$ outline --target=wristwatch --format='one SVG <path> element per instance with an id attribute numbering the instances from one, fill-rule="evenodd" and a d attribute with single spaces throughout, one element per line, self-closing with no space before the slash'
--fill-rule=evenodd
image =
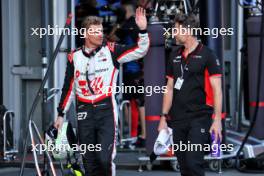
<path id="1" fill-rule="evenodd" d="M 160 117 L 165 116 L 167 119 L 168 114 L 166 113 L 162 113 L 161 112 Z"/>

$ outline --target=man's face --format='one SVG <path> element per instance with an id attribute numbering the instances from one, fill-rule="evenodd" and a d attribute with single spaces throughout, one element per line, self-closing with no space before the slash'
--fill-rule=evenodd
<path id="1" fill-rule="evenodd" d="M 188 35 L 185 31 L 187 30 L 183 30 L 184 27 L 178 23 L 176 23 L 175 26 L 175 32 L 174 36 L 176 41 L 176 45 L 177 44 L 181 45 L 185 43 L 188 37 Z"/>
<path id="2" fill-rule="evenodd" d="M 99 46 L 102 45 L 103 39 L 103 28 L 102 24 L 98 25 L 90 25 L 89 29 L 86 32 L 87 36 L 86 34 L 86 39 L 84 40 L 89 41 L 89 43 L 95 46 Z"/>

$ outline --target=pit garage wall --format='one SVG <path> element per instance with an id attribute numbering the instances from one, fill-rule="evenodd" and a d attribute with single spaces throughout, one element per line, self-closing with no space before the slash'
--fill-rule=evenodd
<path id="1" fill-rule="evenodd" d="M 2 66 L 3 75 L 1 75 L 3 79 L 3 104 L 7 106 L 7 108 L 15 112 L 15 121 L 14 128 L 15 138 L 20 150 L 22 149 L 22 141 L 25 137 L 25 133 L 28 128 L 28 115 L 42 78 L 42 66 L 41 45 L 41 39 L 37 36 L 31 36 L 32 31 L 31 28 L 41 27 L 42 0 L 1 0 L 2 40 L 2 49 L 3 53 Z M 59 27 L 63 27 L 66 19 L 67 7 L 74 3 L 66 0 L 61 0 L 59 1 L 51 1 L 49 9 L 50 14 L 49 15 L 51 25 L 58 25 Z M 66 53 L 61 51 L 54 66 L 54 70 L 49 81 L 49 88 L 55 87 L 60 88 L 62 87 L 66 61 Z M 57 103 L 60 95 L 56 95 L 55 100 L 50 101 L 52 117 L 42 117 L 41 101 L 38 105 L 34 114 L 33 118 L 42 133 L 42 122 L 44 118 L 49 118 L 53 120 L 55 116 Z M 49 41 L 49 50 L 52 51 L 57 43 L 59 36 L 50 36 Z M 70 47 L 65 40 L 61 48 L 70 48 Z"/>
<path id="2" fill-rule="evenodd" d="M 23 89 L 22 90 L 23 85 L 22 80 L 20 75 L 12 74 L 12 69 L 14 65 L 21 65 L 22 63 L 24 50 L 22 50 L 22 35 L 21 16 L 22 12 L 20 0 L 10 0 L 8 1 L 1 1 L 2 13 L 2 41 L 3 59 L 3 63 L 2 67 L 3 71 L 3 104 L 9 109 L 13 110 L 15 113 L 15 124 L 14 131 L 16 140 L 23 136 L 24 131 L 21 125 L 22 118 L 25 114 L 22 113 L 22 103 L 27 105 L 27 101 L 25 100 L 22 101 Z"/>
<path id="3" fill-rule="evenodd" d="M 2 42 L 0 44 L 0 104 L 3 104 L 3 94 L 2 87 L 3 83 L 2 81 L 3 77 L 2 66 L 3 64 L 2 59 L 3 61 L 2 52 Z M 2 19 L 0 17 L 0 41 L 2 41 Z M 0 2 L 0 14 L 2 14 L 2 5 Z"/>

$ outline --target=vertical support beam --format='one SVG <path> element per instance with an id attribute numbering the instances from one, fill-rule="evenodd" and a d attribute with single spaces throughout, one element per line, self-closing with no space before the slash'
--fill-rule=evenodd
<path id="1" fill-rule="evenodd" d="M 163 35 L 164 31 L 162 25 L 148 25 L 148 30 L 150 37 L 151 43 L 150 48 L 147 55 L 144 59 L 144 83 L 145 89 L 148 85 L 152 87 L 157 86 L 161 87 L 165 85 L 165 54 L 164 43 L 165 39 Z M 162 108 L 163 94 L 161 93 L 154 93 L 152 89 L 152 96 L 145 96 L 146 126 L 146 131 L 147 135 L 146 144 L 147 153 L 149 154 L 153 151 L 153 147 L 158 133 L 157 129 L 159 122 Z"/>
<path id="2" fill-rule="evenodd" d="M 201 28 L 211 28 L 209 29 L 215 28 L 219 28 L 223 27 L 222 22 L 222 12 L 221 14 L 222 5 L 221 1 L 217 1 L 205 0 L 204 1 L 200 1 L 200 20 Z M 209 36 L 204 36 L 203 34 L 202 39 L 203 43 L 213 50 L 219 58 L 220 59 L 222 59 L 223 55 L 222 56 L 223 51 L 222 38 L 219 34 L 219 37 L 215 38 L 213 38 Z"/>
<path id="3" fill-rule="evenodd" d="M 243 68 L 242 66 L 243 62 L 242 57 L 245 57 L 241 54 L 241 50 L 243 46 L 244 22 L 244 10 L 241 6 L 237 5 L 237 25 L 237 30 L 236 41 L 237 45 L 236 49 L 237 57 L 237 82 L 236 82 L 238 86 L 237 87 L 237 104 L 236 115 L 234 119 L 233 118 L 233 122 L 235 125 L 235 129 L 240 131 L 242 126 L 242 119 L 245 119 L 244 106 L 244 91 L 241 89 L 243 85 L 240 85 L 245 81 L 242 81 L 244 76 L 243 75 L 245 74 L 240 74 L 245 71 L 240 69 Z"/>
<path id="4" fill-rule="evenodd" d="M 11 68 L 15 65 L 21 65 L 21 26 L 20 22 L 21 10 L 21 0 L 9 0 L 7 1 L 1 1 L 2 15 L 1 13 L 2 23 L 2 35 L 3 67 L 3 97 L 3 104 L 5 104 L 8 109 L 14 110 L 15 116 L 15 120 L 14 129 L 21 129 L 20 126 L 21 118 L 23 118 L 21 115 L 21 103 L 22 103 L 21 99 L 22 95 L 21 82 L 20 76 L 11 74 Z M 18 130 L 14 131 L 16 139 L 17 141 L 20 137 L 22 131 Z"/>
<path id="5" fill-rule="evenodd" d="M 263 71 L 264 65 L 264 56 L 263 52 L 264 48 L 264 38 L 262 28 L 264 21 L 262 20 L 263 16 L 257 16 L 253 17 L 249 17 L 246 21 L 247 33 L 247 46 L 248 58 L 248 74 L 249 80 L 248 84 L 249 88 L 249 104 L 245 106 L 249 106 L 249 113 L 250 121 L 252 122 L 254 118 L 254 113 L 257 107 L 256 120 L 253 129 L 250 135 L 261 140 L 264 139 L 263 127 L 264 123 L 264 94 L 263 90 L 264 86 L 264 75 Z M 263 69 L 259 70 L 260 63 L 262 68 Z M 261 92 L 258 92 L 258 86 L 260 86 L 259 91 Z M 262 45 L 259 43 L 262 42 Z M 258 99 L 259 101 L 257 105 Z"/>
<path id="6" fill-rule="evenodd" d="M 66 69 L 67 57 L 67 53 L 60 52 L 58 55 L 56 60 L 54 64 L 54 70 L 53 68 L 54 77 L 53 84 L 54 88 L 59 88 L 61 89 L 63 85 L 65 71 Z M 65 19 L 67 18 L 67 0 L 62 0 L 58 1 L 53 1 L 53 26 L 58 25 L 59 27 L 63 27 L 65 23 Z M 57 105 L 58 105 L 61 93 L 60 93 L 54 97 L 54 99 L 53 110 L 55 115 L 54 118 L 57 116 Z M 67 44 L 68 40 L 67 36 L 66 36 L 61 46 L 61 48 L 67 48 Z M 53 46 L 55 47 L 59 39 L 59 36 L 53 36 Z"/>
<path id="7" fill-rule="evenodd" d="M 49 105 L 47 101 L 49 88 L 49 82 L 47 82 L 43 91 L 42 108 L 42 128 L 44 132 L 48 127 L 49 124 L 51 120 L 51 117 L 49 113 Z M 41 55 L 42 53 L 42 79 L 43 79 L 46 73 L 48 64 L 49 62 L 50 55 L 49 48 L 49 37 L 50 36 L 46 35 L 41 39 L 42 50 Z M 50 8 L 49 1 L 43 0 L 41 2 L 41 27 L 47 29 L 49 24 L 49 18 Z"/>
<path id="8" fill-rule="evenodd" d="M 2 59 L 3 61 L 2 48 L 2 42 L 0 44 L 0 76 L 1 74 L 0 79 L 0 104 L 3 104 L 3 77 L 2 79 L 3 75 L 3 63 Z M 2 41 L 2 22 L 2 18 L 0 18 L 0 35 L 1 33 L 0 37 L 0 41 Z M 0 3 L 0 12 L 2 16 L 2 3 Z"/>

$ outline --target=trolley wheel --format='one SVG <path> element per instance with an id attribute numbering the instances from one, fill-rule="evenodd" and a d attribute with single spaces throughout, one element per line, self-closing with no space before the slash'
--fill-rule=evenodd
<path id="1" fill-rule="evenodd" d="M 142 167 L 139 167 L 138 172 L 143 172 L 143 171 Z"/>
<path id="2" fill-rule="evenodd" d="M 148 171 L 151 171 L 153 167 L 153 166 L 150 162 L 149 160 L 146 165 Z"/>
<path id="3" fill-rule="evenodd" d="M 231 168 L 235 166 L 235 160 L 231 159 L 227 159 L 223 161 L 223 164 L 225 168 Z"/>
<path id="4" fill-rule="evenodd" d="M 240 170 L 244 170 L 246 167 L 245 163 L 243 162 L 244 161 L 239 159 L 235 161 L 235 164 L 236 168 Z"/>
<path id="5" fill-rule="evenodd" d="M 16 155 L 12 155 L 11 158 L 12 162 L 13 161 L 18 157 Z"/>
<path id="6" fill-rule="evenodd" d="M 46 170 L 45 170 L 40 173 L 44 176 L 50 176 L 49 172 Z"/>
<path id="7" fill-rule="evenodd" d="M 232 128 L 233 127 L 233 123 L 232 120 L 230 120 L 226 121 L 226 124 L 225 124 L 227 128 Z"/>
<path id="8" fill-rule="evenodd" d="M 219 170 L 218 160 L 212 160 L 210 161 L 209 162 L 209 168 L 210 170 L 215 172 Z"/>
<path id="9" fill-rule="evenodd" d="M 139 162 L 139 165 L 138 172 L 143 172 L 142 163 L 143 162 Z"/>
<path id="10" fill-rule="evenodd" d="M 170 164 L 173 170 L 174 171 L 179 172 L 180 170 L 179 165 L 177 161 L 171 161 Z"/>

